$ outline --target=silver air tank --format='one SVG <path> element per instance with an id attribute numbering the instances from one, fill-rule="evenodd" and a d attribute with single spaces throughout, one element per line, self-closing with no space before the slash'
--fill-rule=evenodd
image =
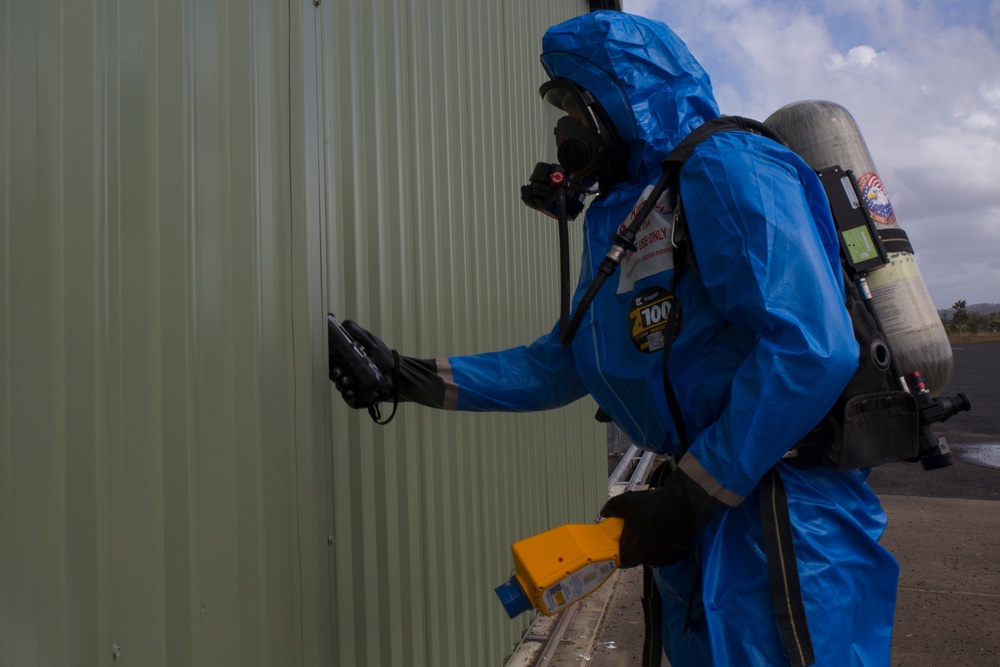
<path id="1" fill-rule="evenodd" d="M 855 120 L 844 107 L 828 101 L 801 101 L 784 106 L 766 119 L 765 124 L 782 136 L 790 148 L 796 152 L 817 172 L 835 165 L 854 172 L 863 195 L 866 206 L 876 224 L 890 260 L 889 264 L 872 271 L 867 280 L 873 295 L 873 303 L 903 375 L 919 372 L 932 396 L 938 396 L 950 379 L 953 368 L 953 354 L 941 321 L 916 264 L 912 246 L 899 224 L 886 191 L 879 177 L 871 156 Z"/>

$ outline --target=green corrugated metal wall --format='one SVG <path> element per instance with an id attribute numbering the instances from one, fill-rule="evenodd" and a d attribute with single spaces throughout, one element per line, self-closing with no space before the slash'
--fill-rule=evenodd
<path id="1" fill-rule="evenodd" d="M 325 202 L 331 218 L 329 239 L 331 306 L 337 314 L 357 318 L 407 354 L 424 357 L 498 349 L 526 343 L 551 327 L 559 310 L 555 223 L 521 205 L 518 189 L 539 157 L 537 142 L 550 139 L 540 125 L 539 85 L 546 79 L 537 59 L 543 27 L 584 10 L 583 2 L 453 2 L 418 5 L 402 0 L 394 3 L 357 3 L 325 24 L 326 58 L 332 70 L 327 91 L 329 164 Z M 336 568 L 343 664 L 362 664 L 366 651 L 378 650 L 377 664 L 406 664 L 409 655 L 427 656 L 427 664 L 460 665 L 498 664 L 524 626 L 509 623 L 491 591 L 510 573 L 509 541 L 571 518 L 584 521 L 595 516 L 606 470 L 603 431 L 594 424 L 591 400 L 566 412 L 530 416 L 452 415 L 403 406 L 391 426 L 382 429 L 338 405 L 334 412 L 334 499 L 338 562 L 364 563 L 357 568 Z M 459 637 L 481 637 L 483 641 L 461 642 Z"/>
<path id="2" fill-rule="evenodd" d="M 359 0 L 223 1 L 0 0 L 0 498 L 0 664 L 21 667 L 75 665 L 500 665 L 525 625 L 507 621 L 490 590 L 509 573 L 509 541 L 560 522 L 591 519 L 603 498 L 604 442 L 589 399 L 560 412 L 532 415 L 453 415 L 403 405 L 391 426 L 377 427 L 333 398 L 325 375 L 324 312 L 360 320 L 408 355 L 427 356 L 489 350 L 527 342 L 552 325 L 557 311 L 555 228 L 518 204 L 517 189 L 536 159 L 538 44 L 543 27 L 586 9 L 584 2 L 371 2 Z"/>

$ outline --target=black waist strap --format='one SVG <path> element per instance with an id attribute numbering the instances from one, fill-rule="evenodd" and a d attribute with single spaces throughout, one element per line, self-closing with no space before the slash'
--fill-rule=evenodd
<path id="1" fill-rule="evenodd" d="M 643 564 L 643 593 L 641 598 L 644 620 L 644 636 L 642 656 L 642 667 L 661 667 L 663 654 L 662 637 L 662 599 L 655 581 L 652 567 Z M 665 483 L 670 474 L 676 466 L 676 460 L 673 456 L 658 465 L 650 474 L 647 483 L 650 488 L 657 488 Z"/>
<path id="2" fill-rule="evenodd" d="M 794 550 L 788 505 L 783 483 L 777 470 L 773 468 L 762 479 L 760 487 L 760 510 L 774 612 L 790 667 L 805 667 L 815 663 L 802 596 Z"/>
<path id="3" fill-rule="evenodd" d="M 642 656 L 642 667 L 661 667 L 661 658 L 663 653 L 661 632 L 662 614 L 662 601 L 653 574 L 653 568 L 643 565 L 643 595 L 641 599 L 644 616 L 645 629 Z"/>

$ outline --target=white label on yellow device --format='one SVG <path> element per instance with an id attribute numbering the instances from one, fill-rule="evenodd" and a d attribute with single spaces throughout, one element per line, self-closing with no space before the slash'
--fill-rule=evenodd
<path id="1" fill-rule="evenodd" d="M 596 590 L 610 575 L 615 569 L 615 564 L 613 560 L 590 563 L 562 579 L 542 593 L 542 603 L 549 614 L 555 613 L 564 607 L 575 602 Z"/>

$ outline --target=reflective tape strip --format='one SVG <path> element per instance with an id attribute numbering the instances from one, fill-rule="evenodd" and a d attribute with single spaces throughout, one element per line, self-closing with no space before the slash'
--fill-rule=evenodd
<path id="1" fill-rule="evenodd" d="M 458 395 L 459 391 L 457 386 L 454 381 L 452 369 L 448 357 L 435 359 L 436 369 L 437 375 L 442 379 L 444 386 L 444 392 L 442 404 L 442 408 L 448 410 L 455 410 L 457 406 Z"/>
<path id="2" fill-rule="evenodd" d="M 743 501 L 744 497 L 722 486 L 702 465 L 689 451 L 682 457 L 678 467 L 684 471 L 691 479 L 705 490 L 709 495 L 730 507 L 735 507 Z"/>

